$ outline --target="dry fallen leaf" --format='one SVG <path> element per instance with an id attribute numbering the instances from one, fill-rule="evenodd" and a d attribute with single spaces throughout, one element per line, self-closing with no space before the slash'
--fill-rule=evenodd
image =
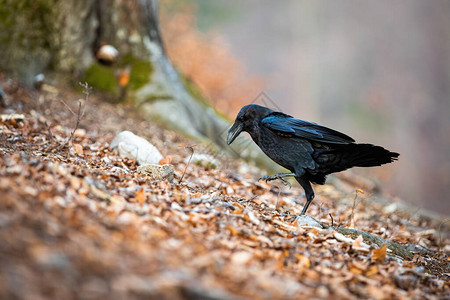
<path id="1" fill-rule="evenodd" d="M 308 257 L 305 256 L 300 254 L 295 254 L 295 256 L 298 260 L 298 265 L 302 268 L 310 268 L 311 264 L 311 263 Z"/>
<path id="2" fill-rule="evenodd" d="M 364 264 L 356 262 L 351 262 L 349 265 L 349 271 L 353 273 L 353 274 L 360 275 L 364 273 L 367 267 Z"/>
<path id="3" fill-rule="evenodd" d="M 146 199 L 145 195 L 145 191 L 143 188 L 141 189 L 140 190 L 136 192 L 135 198 L 137 202 L 138 203 L 142 206 L 145 203 Z"/>
<path id="4" fill-rule="evenodd" d="M 361 244 L 363 241 L 363 237 L 364 236 L 360 235 L 353 241 L 352 246 L 355 248 L 361 248 Z"/>
<path id="5" fill-rule="evenodd" d="M 82 145 L 78 144 L 73 144 L 73 148 L 75 153 L 79 155 L 83 155 L 83 149 Z"/>
<path id="6" fill-rule="evenodd" d="M 377 262 L 380 263 L 384 262 L 384 261 L 386 257 L 386 251 L 388 247 L 387 244 L 384 244 L 384 245 L 377 249 L 374 249 L 372 253 L 372 260 Z"/>
<path id="7" fill-rule="evenodd" d="M 352 249 L 359 251 L 365 252 L 369 252 L 370 246 L 365 243 L 364 243 L 363 239 L 364 240 L 362 235 L 360 235 L 353 241 L 352 245 Z"/>
<path id="8" fill-rule="evenodd" d="M 238 230 L 237 232 L 236 228 L 233 227 L 228 225 L 229 226 L 224 227 L 230 232 L 230 234 L 235 236 L 238 235 Z"/>
<path id="9" fill-rule="evenodd" d="M 167 164 L 171 164 L 173 159 L 173 157 L 169 155 L 166 156 L 162 159 L 160 160 L 158 164 L 161 165 Z"/>
<path id="10" fill-rule="evenodd" d="M 375 265 L 370 265 L 366 271 L 365 271 L 364 275 L 369 277 L 374 275 L 378 274 L 378 265 L 374 264 Z"/>

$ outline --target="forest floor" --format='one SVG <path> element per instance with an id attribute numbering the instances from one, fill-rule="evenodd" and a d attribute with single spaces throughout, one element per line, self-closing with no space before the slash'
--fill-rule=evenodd
<path id="1" fill-rule="evenodd" d="M 78 101 L 84 94 L 48 86 L 39 91 L 22 88 L 2 77 L 0 83 L 7 95 L 7 102 L 0 110 L 0 279 L 0 299 L 7 299 L 348 299 L 450 299 L 449 220 L 427 217 L 418 210 L 407 211 L 387 196 L 383 202 L 356 184 L 345 190 L 329 184 L 315 187 L 317 196 L 307 213 L 327 228 L 300 226 L 292 221 L 292 216 L 299 213 L 304 202 L 302 191 L 296 184 L 290 189 L 276 183 L 270 184 L 256 181 L 264 172 L 242 161 L 219 157 L 220 167 L 213 169 L 184 163 L 192 148 L 197 154 L 202 152 L 200 146 L 139 116 L 130 106 L 109 104 L 92 95 L 80 107 L 85 110 L 72 139 L 68 140 L 77 123 Z M 120 158 L 109 146 L 116 134 L 124 130 L 129 130 L 145 138 L 158 148 L 175 169 L 175 181 L 158 180 L 136 173 L 136 160 Z M 402 245 L 412 256 L 401 256 L 381 244 L 373 244 L 363 235 L 344 236 L 342 227 L 354 228 Z"/>

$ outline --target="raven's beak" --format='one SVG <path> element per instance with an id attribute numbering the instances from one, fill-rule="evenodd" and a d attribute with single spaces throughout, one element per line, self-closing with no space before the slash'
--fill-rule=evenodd
<path id="1" fill-rule="evenodd" d="M 227 139 L 227 143 L 229 146 L 242 131 L 243 127 L 243 124 L 240 122 L 236 121 L 230 129 L 228 133 Z"/>

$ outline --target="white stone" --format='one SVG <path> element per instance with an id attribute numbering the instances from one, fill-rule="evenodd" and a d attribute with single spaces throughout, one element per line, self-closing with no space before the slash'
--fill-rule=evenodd
<path id="1" fill-rule="evenodd" d="M 159 150 L 145 139 L 141 137 L 136 135 L 129 131 L 122 131 L 115 137 L 111 143 L 110 148 L 116 150 L 121 158 L 135 158 L 139 165 L 154 164 L 158 164 L 163 157 Z"/>
<path id="2" fill-rule="evenodd" d="M 318 221 L 311 217 L 306 215 L 301 215 L 296 218 L 297 226 L 304 227 L 314 227 L 322 229 L 323 228 L 321 224 Z"/>

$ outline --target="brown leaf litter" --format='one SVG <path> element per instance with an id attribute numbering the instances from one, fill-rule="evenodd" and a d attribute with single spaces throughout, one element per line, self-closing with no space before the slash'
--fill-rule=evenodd
<path id="1" fill-rule="evenodd" d="M 448 224 L 403 211 L 383 212 L 384 206 L 368 197 L 364 202 L 352 208 L 354 193 L 342 192 L 330 185 L 317 188 L 317 196 L 309 211 L 310 215 L 328 226 L 324 229 L 298 226 L 292 222 L 292 216 L 299 213 L 304 199 L 297 187 L 280 191 L 281 185 L 254 182 L 262 175 L 260 170 L 243 162 L 219 157 L 221 167 L 214 169 L 185 163 L 185 146 L 194 144 L 178 135 L 143 119 L 126 106 L 114 106 L 91 98 L 79 127 L 66 149 L 60 149 L 72 132 L 76 117 L 62 104 L 61 99 L 76 108 L 69 100 L 76 97 L 69 91 L 37 92 L 19 88 L 12 91 L 5 87 L 9 102 L 8 107 L 0 110 L 1 115 L 23 115 L 23 117 L 1 117 L 0 129 L 0 299 L 95 299 L 100 298 L 121 299 L 153 298 L 160 299 L 285 299 L 311 298 L 356 299 L 360 298 L 435 299 L 448 297 L 450 284 Z M 172 183 L 138 173 L 135 160 L 121 159 L 108 147 L 116 132 L 130 129 L 144 137 L 157 147 L 174 167 L 175 179 Z M 332 229 L 330 214 L 337 226 L 348 226 L 351 222 L 359 230 L 402 245 L 413 244 L 414 257 L 405 260 L 392 252 L 386 244 L 375 245 L 357 231 L 350 235 Z M 201 152 L 201 147 L 194 147 L 194 152 Z M 419 252 L 418 247 L 432 250 Z"/>

